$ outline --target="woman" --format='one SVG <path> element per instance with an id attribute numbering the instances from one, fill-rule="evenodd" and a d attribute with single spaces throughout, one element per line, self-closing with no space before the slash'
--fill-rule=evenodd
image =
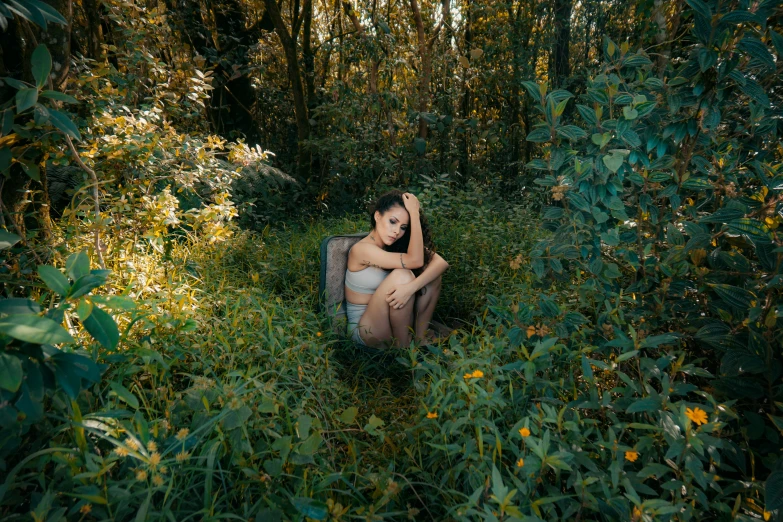
<path id="1" fill-rule="evenodd" d="M 447 262 L 432 250 L 427 223 L 420 214 L 419 200 L 412 194 L 395 190 L 382 195 L 377 201 L 371 216 L 372 232 L 353 246 L 349 253 L 345 282 L 349 334 L 355 342 L 374 347 L 390 344 L 403 347 L 410 345 L 412 327 L 418 342 L 429 338 L 428 327 L 440 294 L 442 275 L 449 266 Z M 414 318 L 414 302 L 416 311 Z"/>

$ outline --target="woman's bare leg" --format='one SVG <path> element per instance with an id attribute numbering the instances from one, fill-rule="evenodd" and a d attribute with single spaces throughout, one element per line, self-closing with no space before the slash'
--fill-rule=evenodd
<path id="1" fill-rule="evenodd" d="M 423 288 L 424 294 L 417 298 L 417 314 L 415 322 L 416 341 L 421 341 L 425 339 L 441 290 L 441 285 L 442 277 L 440 276 L 434 280 Z"/>
<path id="2" fill-rule="evenodd" d="M 415 277 L 410 270 L 396 269 L 391 272 L 384 280 L 373 295 L 364 313 L 359 321 L 360 335 L 367 345 L 375 347 L 387 343 L 392 339 L 396 340 L 396 346 L 408 346 L 411 339 L 411 329 L 413 321 L 414 298 L 410 299 L 406 305 L 399 309 L 392 309 L 386 301 L 387 292 L 397 285 L 411 282 Z"/>

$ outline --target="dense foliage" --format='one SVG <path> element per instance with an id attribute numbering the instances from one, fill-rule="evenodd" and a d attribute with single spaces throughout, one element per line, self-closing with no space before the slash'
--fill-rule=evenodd
<path id="1" fill-rule="evenodd" d="M 783 178 L 781 81 L 781 7 L 775 2 L 692 0 L 637 2 L 338 2 L 231 0 L 122 2 L 111 0 L 0 0 L 0 518 L 12 520 L 174 520 L 236 518 L 247 520 L 780 520 L 783 512 L 783 359 L 781 355 Z M 318 245 L 326 235 L 367 230 L 364 209 L 375 195 L 397 184 L 419 193 L 439 252 L 450 262 L 437 315 L 452 331 L 432 344 L 389 353 L 359 350 L 336 335 L 317 307 Z"/>

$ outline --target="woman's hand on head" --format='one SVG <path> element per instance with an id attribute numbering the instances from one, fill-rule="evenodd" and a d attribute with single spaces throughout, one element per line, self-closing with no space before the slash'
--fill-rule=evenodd
<path id="1" fill-rule="evenodd" d="M 418 214 L 420 210 L 420 202 L 414 194 L 410 193 L 405 193 L 402 195 L 405 207 L 409 214 Z"/>

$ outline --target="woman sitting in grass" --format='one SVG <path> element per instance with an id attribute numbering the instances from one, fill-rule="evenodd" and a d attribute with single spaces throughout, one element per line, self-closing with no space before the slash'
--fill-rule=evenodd
<path id="1" fill-rule="evenodd" d="M 371 217 L 372 229 L 368 236 L 356 243 L 349 252 L 345 281 L 345 291 L 347 304 L 348 332 L 355 342 L 374 347 L 389 345 L 404 347 L 410 344 L 412 328 L 418 341 L 429 340 L 432 336 L 429 326 L 441 289 L 441 276 L 450 265 L 433 250 L 427 222 L 420 214 L 420 203 L 414 195 L 395 190 L 382 195 L 375 204 Z M 416 313 L 414 318 L 414 302 Z"/>

